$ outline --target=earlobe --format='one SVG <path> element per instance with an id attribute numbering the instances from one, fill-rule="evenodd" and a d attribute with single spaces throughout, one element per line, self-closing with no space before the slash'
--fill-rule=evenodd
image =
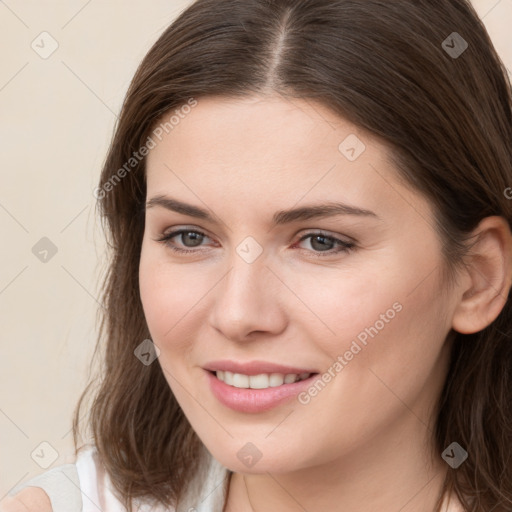
<path id="1" fill-rule="evenodd" d="M 507 300 L 512 281 L 512 236 L 509 225 L 505 218 L 498 216 L 493 216 L 483 219 L 473 233 L 478 240 L 472 248 L 468 257 L 468 265 L 466 271 L 468 279 L 464 279 L 465 289 L 461 288 L 462 293 L 453 315 L 452 326 L 455 331 L 464 334 L 469 334 L 481 331 L 493 322 L 499 315 Z"/>

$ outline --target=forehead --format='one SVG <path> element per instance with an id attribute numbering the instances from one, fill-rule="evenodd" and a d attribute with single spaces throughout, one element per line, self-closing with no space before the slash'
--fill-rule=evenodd
<path id="1" fill-rule="evenodd" d="M 176 118 L 177 122 L 154 139 L 156 144 L 148 155 L 147 168 L 148 196 L 167 193 L 197 202 L 198 197 L 204 197 L 226 207 L 230 203 L 249 208 L 257 198 L 259 206 L 290 207 L 300 202 L 329 201 L 341 201 L 384 214 L 386 210 L 398 216 L 420 210 L 424 216 L 430 214 L 429 205 L 420 196 L 400 185 L 387 148 L 383 143 L 323 106 L 310 100 L 255 96 L 241 99 L 218 97 L 199 98 L 195 106 Z"/>
<path id="2" fill-rule="evenodd" d="M 197 104 L 180 117 L 174 116 L 174 124 L 166 127 L 165 122 L 169 115 L 163 117 L 159 124 L 165 129 L 161 136 L 161 142 L 151 153 L 150 160 L 157 155 L 179 149 L 179 156 L 200 159 L 213 154 L 219 159 L 234 166 L 247 160 L 251 161 L 256 157 L 260 163 L 266 159 L 276 166 L 284 160 L 295 162 L 306 157 L 312 157 L 321 162 L 338 160 L 341 155 L 339 146 L 350 134 L 355 142 L 355 136 L 366 145 L 365 151 L 385 153 L 385 147 L 377 144 L 374 140 L 370 141 L 370 136 L 322 105 L 309 100 L 299 99 L 286 99 L 280 96 L 263 97 L 253 96 L 245 98 L 208 97 L 197 100 Z M 374 154 L 372 158 L 385 156 Z"/>

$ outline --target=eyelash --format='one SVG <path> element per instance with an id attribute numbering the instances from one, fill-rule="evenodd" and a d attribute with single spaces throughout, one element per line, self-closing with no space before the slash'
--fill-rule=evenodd
<path id="1" fill-rule="evenodd" d="M 321 232 L 311 232 L 301 237 L 297 243 L 299 243 L 310 237 L 322 237 L 337 243 L 339 246 L 337 250 L 332 249 L 328 251 L 312 251 L 305 249 L 316 257 L 327 257 L 342 253 L 349 253 L 355 248 L 355 244 L 351 242 L 347 242 Z M 183 249 L 175 246 L 170 243 L 171 239 L 183 233 L 194 233 L 205 237 L 209 237 L 204 233 L 199 231 L 188 229 L 180 229 L 169 233 L 160 237 L 156 241 L 164 243 L 165 246 L 169 248 L 174 252 L 184 254 L 197 253 L 197 250 L 189 249 Z"/>

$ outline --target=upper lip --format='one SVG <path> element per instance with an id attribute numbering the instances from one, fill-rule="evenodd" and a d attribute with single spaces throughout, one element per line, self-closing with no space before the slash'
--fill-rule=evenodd
<path id="1" fill-rule="evenodd" d="M 210 371 L 229 371 L 233 373 L 237 373 L 251 376 L 252 375 L 277 373 L 284 374 L 292 374 L 317 373 L 317 371 L 306 368 L 302 368 L 272 363 L 273 362 L 259 361 L 239 362 L 228 360 L 220 360 L 216 361 L 211 361 L 203 366 L 204 369 Z"/>

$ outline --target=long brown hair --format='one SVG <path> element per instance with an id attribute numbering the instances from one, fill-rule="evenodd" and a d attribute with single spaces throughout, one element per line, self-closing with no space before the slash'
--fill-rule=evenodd
<path id="1" fill-rule="evenodd" d="M 453 278 L 466 253 L 469 234 L 485 216 L 499 215 L 512 224 L 512 204 L 504 192 L 512 183 L 512 104 L 510 79 L 484 27 L 468 0 L 453 0 L 198 0 L 182 13 L 157 40 L 140 65 L 129 88 L 103 168 L 96 195 L 110 248 L 110 260 L 102 295 L 105 308 L 97 346 L 102 364 L 88 419 L 96 447 L 115 488 L 131 512 L 130 498 L 152 498 L 163 504 L 176 504 L 205 461 L 206 451 L 176 401 L 158 364 L 143 365 L 133 352 L 149 336 L 139 294 L 138 267 L 144 227 L 145 159 L 138 149 L 148 145 L 158 123 L 176 109 L 207 96 L 238 97 L 276 92 L 286 98 L 302 98 L 318 101 L 352 123 L 383 140 L 391 150 L 394 164 L 404 182 L 429 199 L 436 210 L 436 229 L 442 241 L 448 280 Z M 434 439 L 439 454 L 455 440 L 470 454 L 460 467 L 448 471 L 443 490 L 455 492 L 468 512 L 512 510 L 512 312 L 509 299 L 496 320 L 482 331 L 468 335 L 451 332 L 454 338 L 449 372 L 440 401 Z M 73 424 L 76 449 L 85 397 L 92 389 L 90 383 L 76 407 Z"/>

